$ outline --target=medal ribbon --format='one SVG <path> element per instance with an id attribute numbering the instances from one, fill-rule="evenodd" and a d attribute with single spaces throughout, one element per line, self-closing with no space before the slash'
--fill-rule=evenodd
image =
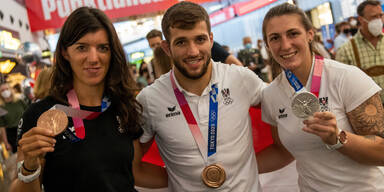
<path id="1" fill-rule="evenodd" d="M 217 133 L 217 124 L 218 108 L 218 104 L 217 99 L 218 89 L 216 85 L 212 85 L 212 89 L 210 92 L 210 101 L 209 118 L 208 141 L 208 145 L 205 141 L 195 118 L 188 104 L 184 95 L 178 88 L 174 79 L 173 75 L 173 71 L 171 71 L 170 77 L 175 96 L 186 120 L 192 134 L 202 156 L 206 163 L 208 157 L 216 153 Z M 207 154 L 207 156 L 204 155 Z"/>
<path id="2" fill-rule="evenodd" d="M 91 111 L 81 110 L 77 96 L 73 88 L 66 94 L 69 103 L 72 107 L 69 107 L 61 105 L 55 105 L 55 108 L 59 109 L 63 111 L 68 115 L 66 116 L 72 117 L 73 123 L 74 124 L 76 137 L 80 139 L 84 139 L 85 135 L 85 130 L 83 120 L 84 119 L 90 120 L 96 118 L 103 112 L 107 110 L 111 103 L 107 97 L 103 97 L 100 112 L 95 112 Z"/>
<path id="3" fill-rule="evenodd" d="M 209 113 L 209 118 L 208 137 L 208 157 L 216 153 L 217 135 L 217 124 L 218 108 L 218 104 L 217 99 L 218 89 L 216 85 L 217 84 L 213 84 L 210 92 L 210 96 Z"/>
<path id="4" fill-rule="evenodd" d="M 324 62 L 323 57 L 316 55 L 315 54 L 314 64 L 314 68 L 312 76 L 311 89 L 311 93 L 315 94 L 317 98 L 319 95 L 319 93 L 321 82 L 322 71 Z M 303 86 L 296 76 L 289 70 L 285 70 L 285 73 L 288 80 L 294 89 L 296 93 L 304 88 Z"/>

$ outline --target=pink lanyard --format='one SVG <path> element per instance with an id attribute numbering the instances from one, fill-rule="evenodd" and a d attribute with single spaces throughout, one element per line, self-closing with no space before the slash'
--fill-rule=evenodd
<path id="1" fill-rule="evenodd" d="M 65 106 L 60 105 L 56 105 L 56 108 L 63 110 L 67 115 L 68 116 L 72 117 L 73 122 L 76 136 L 81 139 L 84 139 L 85 135 L 85 130 L 83 120 L 84 119 L 90 120 L 96 118 L 109 107 L 111 103 L 109 101 L 107 97 L 104 97 L 102 101 L 101 111 L 99 112 L 94 112 L 83 110 L 80 109 L 80 107 L 78 99 L 76 93 L 73 88 L 67 93 L 67 97 L 68 101 L 72 108 L 69 108 Z"/>
<path id="2" fill-rule="evenodd" d="M 314 69 L 312 77 L 311 88 L 311 92 L 317 96 L 315 97 L 319 97 L 320 86 L 321 84 L 321 79 L 324 62 L 324 61 L 323 57 L 316 55 L 315 56 L 315 62 Z"/>
<path id="3" fill-rule="evenodd" d="M 312 76 L 311 89 L 310 91 L 317 97 L 319 96 L 319 92 L 321 83 L 321 79 L 324 61 L 323 57 L 316 55 L 315 54 L 314 63 L 314 68 Z M 289 70 L 285 70 L 286 77 L 289 82 L 296 92 L 301 92 L 299 91 L 305 90 L 305 88 L 294 74 Z"/>
<path id="4" fill-rule="evenodd" d="M 193 136 L 201 154 L 206 164 L 208 161 L 207 153 L 208 149 L 208 145 L 205 141 L 203 137 L 199 127 L 197 123 L 185 97 L 182 92 L 178 89 L 175 81 L 173 75 L 173 71 L 171 71 L 170 76 L 171 81 L 174 92 L 174 93 L 182 111 L 186 120 L 190 130 Z"/>

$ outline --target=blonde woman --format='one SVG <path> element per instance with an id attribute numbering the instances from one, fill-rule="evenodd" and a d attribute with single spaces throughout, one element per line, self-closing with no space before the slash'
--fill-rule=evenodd
<path id="1" fill-rule="evenodd" d="M 39 74 L 36 80 L 33 92 L 34 93 L 35 101 L 36 102 L 48 96 L 49 94 L 49 90 L 51 83 L 51 79 L 52 69 L 50 68 L 44 68 Z"/>

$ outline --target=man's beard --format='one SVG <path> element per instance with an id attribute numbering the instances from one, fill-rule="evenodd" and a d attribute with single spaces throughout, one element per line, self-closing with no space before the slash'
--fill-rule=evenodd
<path id="1" fill-rule="evenodd" d="M 196 80 L 200 78 L 207 72 L 208 66 L 211 60 L 211 56 L 209 55 L 207 60 L 204 64 L 201 70 L 201 72 L 195 75 L 189 74 L 189 73 L 186 68 L 187 67 L 184 67 L 178 62 L 173 58 L 172 58 L 174 65 L 182 75 L 190 79 Z"/>

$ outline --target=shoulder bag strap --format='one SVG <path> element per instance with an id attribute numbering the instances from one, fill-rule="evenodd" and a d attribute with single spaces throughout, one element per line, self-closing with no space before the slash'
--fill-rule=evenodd
<path id="1" fill-rule="evenodd" d="M 356 43 L 354 38 L 352 38 L 351 41 L 352 46 L 356 62 L 357 66 L 357 67 L 361 69 L 361 65 L 358 51 Z"/>

